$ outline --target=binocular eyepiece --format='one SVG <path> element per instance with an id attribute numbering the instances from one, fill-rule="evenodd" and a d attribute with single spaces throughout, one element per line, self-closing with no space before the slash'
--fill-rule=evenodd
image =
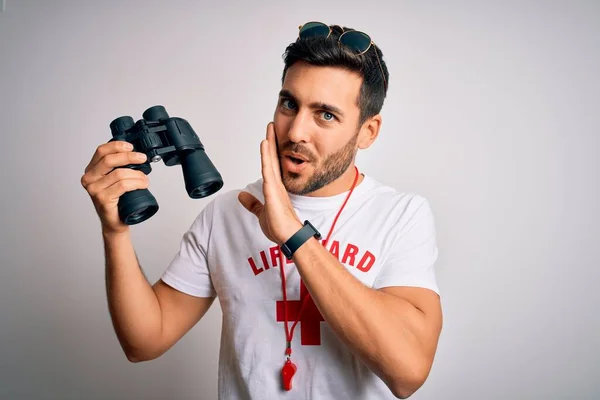
<path id="1" fill-rule="evenodd" d="M 135 122 L 131 116 L 123 116 L 115 119 L 109 124 L 113 138 L 109 141 L 127 141 L 134 146 L 134 151 L 147 154 L 147 161 L 142 164 L 131 164 L 121 167 L 140 170 L 147 175 L 152 171 L 150 163 L 162 160 L 166 166 L 181 165 L 187 193 L 193 199 L 203 198 L 212 195 L 223 187 L 223 179 L 205 152 L 204 146 L 188 122 L 184 119 L 176 117 L 169 117 L 164 107 L 159 104 L 146 110 L 143 114 L 143 118 Z M 137 189 L 123 194 L 119 199 L 118 210 L 120 219 L 127 225 L 138 224 L 152 217 L 159 209 L 158 203 L 148 189 Z"/>

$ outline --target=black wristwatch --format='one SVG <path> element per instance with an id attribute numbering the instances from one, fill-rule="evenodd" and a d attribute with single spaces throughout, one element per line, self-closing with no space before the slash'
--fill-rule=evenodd
<path id="1" fill-rule="evenodd" d="M 317 239 L 321 239 L 321 235 L 315 227 L 307 220 L 306 220 L 303 227 L 284 243 L 281 246 L 282 251 L 288 260 L 291 260 L 294 253 L 297 249 L 303 245 L 306 241 L 312 237 L 314 237 Z"/>

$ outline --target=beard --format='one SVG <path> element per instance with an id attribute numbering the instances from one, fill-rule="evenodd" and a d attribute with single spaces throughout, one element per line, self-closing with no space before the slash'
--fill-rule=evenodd
<path id="1" fill-rule="evenodd" d="M 307 181 L 303 184 L 301 180 L 302 175 L 297 173 L 281 171 L 282 179 L 284 186 L 288 192 L 297 195 L 305 195 L 320 189 L 340 177 L 348 168 L 351 164 L 356 153 L 356 147 L 359 131 L 345 144 L 343 148 L 334 153 L 328 155 L 312 175 L 308 177 Z M 299 145 L 288 142 L 282 150 L 290 150 L 306 156 L 311 163 L 315 158 Z"/>

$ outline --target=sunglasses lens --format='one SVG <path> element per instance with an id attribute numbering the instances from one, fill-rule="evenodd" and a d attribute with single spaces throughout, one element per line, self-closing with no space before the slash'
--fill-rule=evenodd
<path id="1" fill-rule="evenodd" d="M 304 25 L 303 25 L 299 33 L 300 38 L 305 38 L 319 36 L 327 36 L 329 33 L 329 27 L 323 23 L 315 22 L 310 22 Z"/>
<path id="2" fill-rule="evenodd" d="M 366 51 L 369 47 L 371 43 L 371 38 L 363 32 L 355 31 L 348 31 L 340 37 L 340 42 L 344 45 L 360 53 Z"/>

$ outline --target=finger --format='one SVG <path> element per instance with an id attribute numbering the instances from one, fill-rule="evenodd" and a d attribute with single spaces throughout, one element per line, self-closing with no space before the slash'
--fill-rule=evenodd
<path id="1" fill-rule="evenodd" d="M 111 185 L 99 194 L 97 198 L 101 203 L 105 204 L 111 202 L 117 201 L 124 193 L 139 189 L 145 189 L 149 187 L 149 180 L 147 180 L 136 178 L 129 178 L 127 179 L 122 179 L 117 181 Z"/>
<path id="2" fill-rule="evenodd" d="M 269 147 L 269 141 L 265 139 L 261 143 L 260 149 L 261 151 L 261 161 L 262 173 L 263 179 L 265 184 L 270 185 L 276 183 L 272 166 Z"/>
<path id="3" fill-rule="evenodd" d="M 88 185 L 87 189 L 89 193 L 92 197 L 96 196 L 103 191 L 117 182 L 121 180 L 130 179 L 140 179 L 145 181 L 149 178 L 141 171 L 128 168 L 117 168 L 110 173 L 104 176 L 92 183 Z"/>
<path id="4" fill-rule="evenodd" d="M 243 206 L 249 211 L 258 217 L 259 217 L 263 209 L 263 205 L 256 197 L 251 194 L 243 191 L 238 195 L 238 199 Z"/>
<path id="5" fill-rule="evenodd" d="M 90 169 L 86 173 L 82 178 L 82 184 L 84 187 L 100 179 L 104 176 L 108 174 L 116 168 L 132 164 L 140 164 L 146 162 L 147 158 L 145 154 L 136 152 L 120 152 L 116 153 L 111 153 L 105 156 Z"/>
<path id="6" fill-rule="evenodd" d="M 101 145 L 97 148 L 91 160 L 85 169 L 84 173 L 88 171 L 92 168 L 104 157 L 109 154 L 121 152 L 133 151 L 133 146 L 129 143 L 125 141 L 112 141 Z"/>
<path id="7" fill-rule="evenodd" d="M 267 139 L 269 142 L 270 157 L 274 175 L 274 176 L 279 182 L 281 179 L 281 173 L 277 147 L 277 141 L 273 122 L 270 122 L 267 127 Z"/>

